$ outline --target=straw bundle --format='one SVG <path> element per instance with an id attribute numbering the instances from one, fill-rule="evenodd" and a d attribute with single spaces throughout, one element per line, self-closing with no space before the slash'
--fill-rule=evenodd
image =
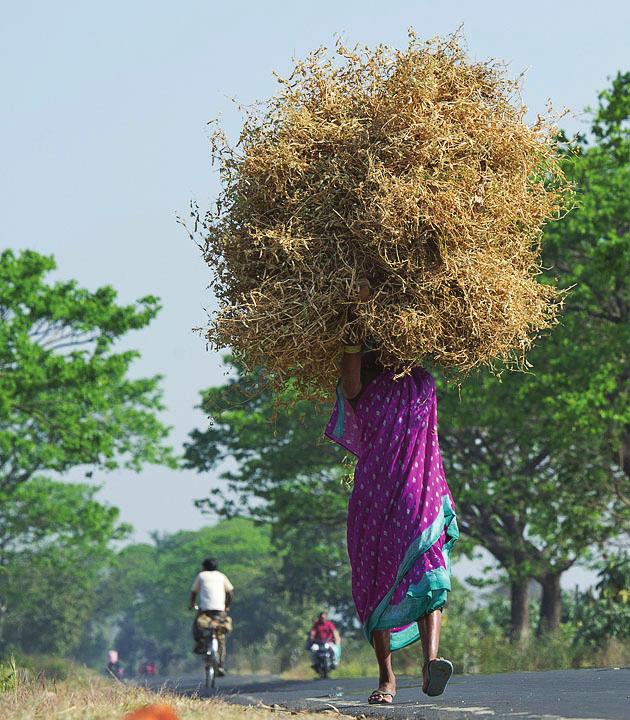
<path id="1" fill-rule="evenodd" d="M 321 49 L 297 64 L 289 79 L 280 79 L 281 91 L 265 104 L 248 109 L 238 145 L 232 148 L 218 129 L 213 136 L 213 152 L 220 165 L 223 185 L 216 211 L 205 216 L 205 259 L 215 272 L 213 287 L 220 305 L 208 329 L 208 340 L 217 348 L 230 346 L 247 368 L 264 367 L 277 387 L 293 377 L 304 392 L 334 387 L 342 341 L 365 334 L 372 338 L 386 366 L 403 369 L 426 360 L 463 371 L 500 359 L 505 362 L 521 360 L 538 332 L 552 324 L 559 304 L 556 289 L 539 283 L 539 244 L 543 223 L 559 215 L 569 188 L 558 164 L 552 126 L 543 118 L 527 126 L 516 82 L 507 79 L 500 64 L 469 62 L 456 37 L 420 43 L 412 33 L 407 50 L 345 48 L 339 43 L 332 58 Z M 357 305 L 357 286 L 365 276 L 374 288 L 370 299 Z"/>

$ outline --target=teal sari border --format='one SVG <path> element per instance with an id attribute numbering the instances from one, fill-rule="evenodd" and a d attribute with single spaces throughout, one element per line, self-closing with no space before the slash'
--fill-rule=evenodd
<path id="1" fill-rule="evenodd" d="M 362 627 L 369 642 L 373 645 L 373 631 L 400 627 L 404 629 L 391 636 L 390 649 L 394 651 L 417 641 L 420 637 L 416 621 L 421 617 L 443 607 L 451 587 L 450 579 L 451 565 L 450 552 L 459 535 L 459 530 L 454 510 L 449 497 L 444 495 L 439 513 L 431 525 L 411 542 L 399 567 L 396 579 L 393 585 Z M 390 607 L 391 599 L 397 586 L 419 557 L 436 543 L 445 527 L 447 538 L 443 550 L 446 567 L 433 570 L 425 574 L 419 583 L 409 588 L 404 599 L 396 606 Z"/>
<path id="2" fill-rule="evenodd" d="M 333 432 L 334 437 L 338 438 L 342 438 L 344 433 L 344 399 L 341 387 L 341 380 L 339 380 L 336 387 L 337 416 L 337 420 Z"/>

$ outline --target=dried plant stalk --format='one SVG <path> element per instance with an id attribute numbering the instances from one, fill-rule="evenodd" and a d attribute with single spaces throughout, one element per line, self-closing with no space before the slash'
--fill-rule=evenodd
<path id="1" fill-rule="evenodd" d="M 519 364 L 538 333 L 553 324 L 560 300 L 555 288 L 539 283 L 540 261 L 539 244 L 544 223 L 560 216 L 571 190 L 560 168 L 552 124 L 545 117 L 528 126 L 516 82 L 508 79 L 501 64 L 469 62 L 457 36 L 420 43 L 412 33 L 406 50 L 337 47 L 331 58 L 322 48 L 296 64 L 291 77 L 280 80 L 280 93 L 263 104 L 245 110 L 244 126 L 237 147 L 231 147 L 219 129 L 213 134 L 213 152 L 220 165 L 223 187 L 216 209 L 204 219 L 204 257 L 214 272 L 213 287 L 221 307 L 210 321 L 207 337 L 214 348 L 230 347 L 247 368 L 266 367 L 273 385 L 282 386 L 292 377 L 303 394 L 331 390 L 337 375 L 341 340 L 360 325 L 376 344 L 386 365 L 400 370 L 425 361 L 464 371 L 499 360 Z M 358 280 L 367 276 L 375 289 L 371 300 L 356 306 Z"/>

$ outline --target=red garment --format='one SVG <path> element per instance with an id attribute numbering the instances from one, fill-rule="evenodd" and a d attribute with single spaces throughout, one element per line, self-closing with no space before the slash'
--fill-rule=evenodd
<path id="1" fill-rule="evenodd" d="M 328 620 L 322 622 L 318 620 L 313 624 L 314 640 L 321 643 L 330 642 L 334 643 L 335 639 L 335 631 L 336 629 L 334 623 Z"/>

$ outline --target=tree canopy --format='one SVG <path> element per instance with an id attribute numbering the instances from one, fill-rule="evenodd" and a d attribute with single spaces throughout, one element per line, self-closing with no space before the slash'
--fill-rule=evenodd
<path id="1" fill-rule="evenodd" d="M 159 377 L 132 379 L 129 374 L 131 364 L 138 355 L 135 351 L 115 351 L 114 345 L 129 332 L 146 327 L 160 310 L 157 298 L 148 296 L 131 305 L 117 305 L 115 291 L 110 287 L 102 287 L 93 292 L 80 287 L 73 281 L 48 282 L 47 277 L 56 267 L 53 259 L 28 250 L 17 254 L 7 249 L 0 256 L 0 487 L 7 492 L 39 472 L 52 471 L 63 473 L 80 464 L 111 469 L 122 466 L 137 470 L 146 462 L 173 464 L 172 454 L 165 444 L 168 430 L 156 416 L 162 408 Z"/>
<path id="2" fill-rule="evenodd" d="M 132 330 L 144 329 L 160 311 L 157 298 L 148 296 L 131 305 L 120 305 L 111 286 L 89 291 L 73 281 L 51 281 L 48 276 L 57 268 L 53 259 L 29 250 L 18 253 L 7 250 L 0 254 L 0 589 L 1 625 L 0 650 L 15 645 L 24 650 L 65 654 L 75 651 L 84 640 L 84 626 L 96 607 L 96 589 L 113 553 L 112 543 L 124 537 L 128 528 L 118 523 L 118 511 L 97 501 L 97 487 L 49 479 L 52 472 L 62 475 L 81 465 L 89 476 L 94 468 L 139 470 L 144 463 L 175 463 L 172 452 L 165 442 L 169 431 L 158 417 L 162 409 L 160 378 L 131 378 L 131 366 L 138 352 L 116 350 L 116 344 Z"/>
<path id="3" fill-rule="evenodd" d="M 119 510 L 97 501 L 99 487 L 55 481 L 37 476 L 3 496 L 0 517 L 0 652 L 16 646 L 23 651 L 67 655 L 76 651 L 83 641 L 86 625 L 97 607 L 97 591 L 104 569 L 109 566 L 114 556 L 113 543 L 124 538 L 130 528 L 118 522 Z"/>

